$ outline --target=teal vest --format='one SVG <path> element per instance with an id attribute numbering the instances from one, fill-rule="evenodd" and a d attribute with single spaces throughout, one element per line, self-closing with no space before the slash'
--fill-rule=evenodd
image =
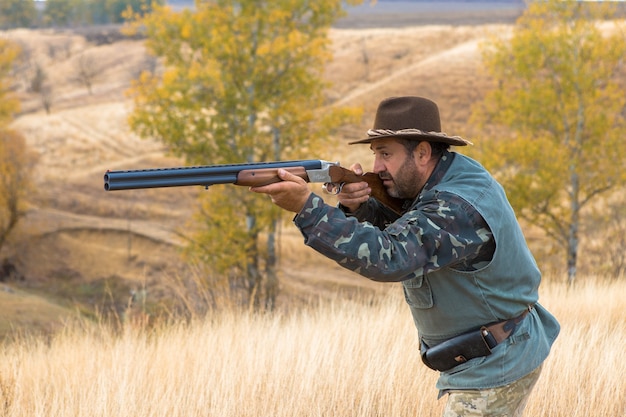
<path id="1" fill-rule="evenodd" d="M 461 333 L 474 329 L 486 324 L 516 317 L 530 306 L 536 306 L 510 338 L 495 348 L 491 356 L 471 360 L 441 374 L 438 384 L 439 389 L 464 389 L 487 388 L 504 385 L 522 377 L 539 366 L 548 355 L 550 348 L 559 331 L 559 325 L 555 318 L 537 303 L 541 274 L 527 245 L 523 234 L 503 189 L 479 163 L 461 154 L 452 154 L 454 159 L 443 179 L 431 189 L 424 191 L 417 199 L 429 200 L 438 193 L 444 191 L 458 195 L 475 208 L 483 217 L 492 231 L 496 244 L 496 248 L 492 261 L 484 267 L 475 271 L 461 271 L 445 268 L 403 282 L 404 292 L 420 337 L 427 345 L 432 346 Z"/>

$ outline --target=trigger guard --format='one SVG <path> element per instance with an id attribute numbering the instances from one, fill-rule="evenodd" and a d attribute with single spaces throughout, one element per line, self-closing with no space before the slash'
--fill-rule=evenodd
<path id="1" fill-rule="evenodd" d="M 340 194 L 342 190 L 345 183 L 343 182 L 338 184 L 334 183 L 324 183 L 322 187 L 325 192 L 334 195 Z"/>

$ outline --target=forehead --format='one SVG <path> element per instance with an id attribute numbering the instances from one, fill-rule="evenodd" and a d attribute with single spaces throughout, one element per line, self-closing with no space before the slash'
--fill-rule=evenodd
<path id="1" fill-rule="evenodd" d="M 397 139 L 389 137 L 391 138 L 383 138 L 371 140 L 370 149 L 374 151 L 381 150 L 386 150 L 398 148 L 403 147 L 403 143 L 402 145 Z"/>

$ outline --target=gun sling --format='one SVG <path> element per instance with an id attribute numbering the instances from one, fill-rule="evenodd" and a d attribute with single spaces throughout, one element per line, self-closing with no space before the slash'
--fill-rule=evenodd
<path id="1" fill-rule="evenodd" d="M 421 357 L 425 365 L 434 370 L 443 371 L 447 371 L 471 359 L 490 355 L 493 348 L 508 338 L 514 331 L 516 327 L 526 316 L 532 309 L 532 305 L 521 314 L 514 318 L 483 326 L 479 329 L 464 333 L 447 340 L 430 348 L 422 341 L 421 344 Z"/>

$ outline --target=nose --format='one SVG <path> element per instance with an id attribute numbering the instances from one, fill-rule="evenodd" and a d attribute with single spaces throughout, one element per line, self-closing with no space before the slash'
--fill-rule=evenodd
<path id="1" fill-rule="evenodd" d="M 374 173 L 378 174 L 387 170 L 384 164 L 380 159 L 381 158 L 376 157 L 374 161 L 373 170 Z"/>

